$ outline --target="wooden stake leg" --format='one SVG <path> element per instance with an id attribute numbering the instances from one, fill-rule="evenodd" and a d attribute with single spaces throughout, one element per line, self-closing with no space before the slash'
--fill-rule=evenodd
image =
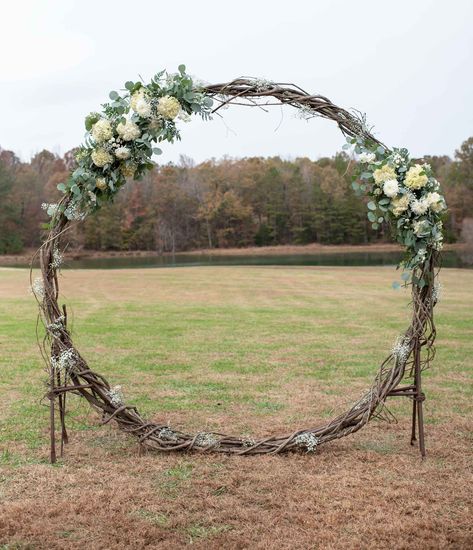
<path id="1" fill-rule="evenodd" d="M 417 402 L 415 398 L 413 400 L 412 427 L 411 438 L 411 445 L 413 445 L 416 440 L 416 433 L 417 413 Z"/>
<path id="2" fill-rule="evenodd" d="M 56 452 L 55 429 L 55 400 L 54 389 L 55 385 L 54 376 L 54 369 L 51 367 L 50 384 L 50 439 L 50 461 L 53 465 L 56 461 Z"/>
<path id="3" fill-rule="evenodd" d="M 423 414 L 423 401 L 424 397 L 421 393 L 417 406 L 418 420 L 419 442 L 419 446 L 422 458 L 425 458 L 426 454 L 425 445 L 424 435 Z"/>

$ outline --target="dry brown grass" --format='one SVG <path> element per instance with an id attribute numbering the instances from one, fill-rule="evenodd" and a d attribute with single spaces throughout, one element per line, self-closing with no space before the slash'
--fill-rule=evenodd
<path id="1" fill-rule="evenodd" d="M 123 549 L 196 547 L 210 549 L 270 548 L 295 549 L 318 548 L 469 548 L 473 547 L 472 506 L 473 498 L 471 320 L 473 271 L 444 270 L 445 300 L 438 307 L 439 356 L 427 378 L 427 460 L 421 462 L 417 449 L 410 447 L 408 401 L 391 401 L 399 417 L 399 424 L 372 423 L 356 435 L 321 448 L 316 454 L 241 458 L 206 455 L 139 455 L 135 442 L 111 426 L 99 427 L 98 419 L 85 407 L 74 405 L 85 424 L 94 424 L 95 429 L 74 430 L 65 460 L 54 468 L 43 461 L 48 445 L 30 448 L 25 438 L 1 444 L 7 458 L 0 468 L 0 549 Z M 66 272 L 63 288 L 75 306 L 80 351 L 98 356 L 108 349 L 113 356 L 106 375 L 114 372 L 134 396 L 146 395 L 188 399 L 193 409 L 174 408 L 164 414 L 175 425 L 193 429 L 219 425 L 234 426 L 234 432 L 254 433 L 287 431 L 288 427 L 314 421 L 363 388 L 376 368 L 374 363 L 355 375 L 349 365 L 343 368 L 343 380 L 314 376 L 311 368 L 321 369 L 337 359 L 336 336 L 342 333 L 353 348 L 353 364 L 361 369 L 357 354 L 376 359 L 384 353 L 394 330 L 404 327 L 406 295 L 389 290 L 392 270 L 380 268 L 187 268 L 170 270 Z M 171 345 L 131 327 L 144 350 L 155 346 L 170 370 L 167 375 L 144 369 L 141 381 L 119 361 L 127 354 L 126 346 L 113 347 L 105 335 L 117 327 L 104 325 L 102 338 L 89 323 L 94 319 L 115 321 L 133 313 L 129 307 L 146 303 L 151 324 L 164 315 L 170 328 L 181 327 L 171 314 L 178 309 L 189 318 L 188 333 Z M 25 305 L 25 271 L 0 270 L 0 302 L 5 308 L 1 315 L 32 314 L 34 308 Z M 25 392 L 23 378 L 14 370 L 0 381 L 1 402 L 14 420 L 13 402 Z M 12 361 L 40 370 L 31 341 L 9 348 L 2 339 L 5 369 Z M 219 407 L 212 400 L 213 393 L 188 397 L 182 388 L 200 381 L 231 384 Z M 232 358 L 238 353 L 244 354 L 244 362 L 262 366 L 263 371 L 211 370 L 215 361 Z M 247 398 L 285 404 L 283 409 L 258 410 Z M 200 329 L 192 321 L 192 314 L 202 321 L 215 315 L 217 321 Z M 191 370 L 171 370 L 173 365 L 191 362 Z M 39 437 L 46 443 L 46 423 L 41 421 Z M 8 319 L 3 326 L 11 341 L 13 330 Z M 263 359 L 252 346 L 259 342 L 264 348 Z M 31 369 L 33 383 L 39 384 L 40 377 Z M 136 373 L 144 359 L 140 358 L 131 371 Z M 227 317 L 241 314 L 232 326 Z M 311 330 L 301 331 L 301 318 Z M 226 347 L 221 341 L 235 335 Z M 312 368 L 307 363 L 307 354 L 311 352 Z M 276 316 L 285 315 L 280 325 Z"/>

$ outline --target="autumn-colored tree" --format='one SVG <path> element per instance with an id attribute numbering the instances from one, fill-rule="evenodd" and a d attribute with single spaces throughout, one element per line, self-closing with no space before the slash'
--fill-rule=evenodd
<path id="1" fill-rule="evenodd" d="M 318 242 L 325 244 L 356 244 L 388 239 L 386 227 L 373 232 L 367 220 L 365 199 L 354 194 L 350 186 L 354 162 L 343 152 L 331 158 L 284 160 L 278 157 L 265 158 L 255 157 L 236 159 L 225 157 L 219 160 L 212 159 L 197 165 L 188 157 L 181 157 L 179 163 L 158 166 L 138 182 L 128 182 L 115 201 L 73 228 L 69 235 L 72 247 L 102 250 L 152 250 L 162 252 L 173 252 L 190 249 L 256 246 Z M 34 247 L 40 243 L 40 226 L 48 219 L 41 203 L 54 203 L 60 196 L 56 185 L 66 179 L 69 170 L 74 168 L 73 149 L 62 158 L 47 151 L 40 152 L 28 162 L 22 162 L 14 153 L 0 149 L 0 253 L 18 250 L 23 246 Z M 441 182 L 449 208 L 445 222 L 448 241 L 459 238 L 464 220 L 473 217 L 473 137 L 461 144 L 453 160 L 446 156 L 426 157 Z"/>

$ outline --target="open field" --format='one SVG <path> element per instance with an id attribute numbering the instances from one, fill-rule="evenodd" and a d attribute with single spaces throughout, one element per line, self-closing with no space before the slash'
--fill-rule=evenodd
<path id="1" fill-rule="evenodd" d="M 110 425 L 101 426 L 99 417 L 76 396 L 69 400 L 70 441 L 65 458 L 52 468 L 47 462 L 48 409 L 41 402 L 45 379 L 35 342 L 35 302 L 28 292 L 28 271 L 0 268 L 0 549 L 102 549 L 179 548 L 188 545 L 198 548 L 327 548 L 471 548 L 473 544 L 473 322 L 473 271 L 445 269 L 440 277 L 445 290 L 437 309 L 438 353 L 432 369 L 424 375 L 428 459 L 421 462 L 417 449 L 409 446 L 410 401 L 390 399 L 389 404 L 399 423 L 373 422 L 355 435 L 321 447 L 315 455 L 300 454 L 244 458 L 200 454 L 139 455 L 136 442 Z M 366 389 L 399 332 L 409 323 L 408 292 L 390 289 L 397 275 L 392 268 L 354 268 L 197 267 L 189 268 L 65 272 L 61 286 L 70 312 L 76 346 L 96 370 L 123 387 L 127 402 L 136 404 L 142 413 L 188 431 L 218 430 L 244 435 L 276 433 L 311 425 L 334 414 Z"/>

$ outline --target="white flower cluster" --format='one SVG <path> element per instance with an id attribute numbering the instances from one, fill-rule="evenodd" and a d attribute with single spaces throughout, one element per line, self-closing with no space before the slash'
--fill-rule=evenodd
<path id="1" fill-rule="evenodd" d="M 140 116 L 144 118 L 150 118 L 152 114 L 152 108 L 149 96 L 143 88 L 142 88 L 131 96 L 130 103 L 131 108 Z"/>
<path id="2" fill-rule="evenodd" d="M 297 435 L 294 441 L 299 446 L 306 448 L 307 452 L 315 452 L 319 442 L 319 439 L 312 433 L 305 433 Z"/>
<path id="3" fill-rule="evenodd" d="M 406 362 L 410 352 L 411 348 L 409 342 L 402 336 L 397 338 L 395 342 L 391 351 L 394 356 L 398 362 L 402 364 Z"/>
<path id="4" fill-rule="evenodd" d="M 113 135 L 113 131 L 112 126 L 109 120 L 105 119 L 100 119 L 92 126 L 91 134 L 94 139 L 97 143 L 101 143 L 106 141 L 110 139 Z"/>
<path id="5" fill-rule="evenodd" d="M 117 126 L 117 131 L 120 137 L 125 141 L 131 141 L 136 139 L 140 137 L 141 133 L 139 126 L 131 120 L 127 120 L 124 122 L 120 122 Z"/>
<path id="6" fill-rule="evenodd" d="M 56 214 L 58 208 L 58 204 L 54 203 L 42 203 L 41 208 L 46 211 L 49 216 L 52 217 Z"/>
<path id="7" fill-rule="evenodd" d="M 355 403 L 354 409 L 357 410 L 361 409 L 368 403 L 372 401 L 375 395 L 373 388 L 369 388 L 365 390 L 365 392 L 362 397 L 359 401 Z"/>
<path id="8" fill-rule="evenodd" d="M 124 399 L 121 385 L 116 385 L 110 389 L 106 392 L 112 404 L 116 407 L 120 407 L 124 403 Z"/>
<path id="9" fill-rule="evenodd" d="M 158 438 L 165 441 L 176 442 L 178 441 L 178 437 L 169 427 L 165 427 L 158 431 Z"/>
<path id="10" fill-rule="evenodd" d="M 61 266 L 63 262 L 63 255 L 56 246 L 53 248 L 52 259 L 52 260 L 50 264 L 50 267 L 54 269 L 59 269 Z"/>
<path id="11" fill-rule="evenodd" d="M 218 440 L 213 434 L 204 432 L 200 432 L 197 436 L 195 440 L 195 445 L 199 447 L 214 447 L 218 446 L 219 441 Z"/>
<path id="12" fill-rule="evenodd" d="M 70 220 L 82 220 L 86 217 L 86 213 L 85 212 L 81 212 L 78 205 L 74 202 L 70 202 L 66 208 L 64 212 L 65 216 Z"/>
<path id="13" fill-rule="evenodd" d="M 30 288 L 30 292 L 35 295 L 38 299 L 43 299 L 45 295 L 45 290 L 43 280 L 43 279 L 38 277 L 36 278 L 35 278 Z"/>
<path id="14" fill-rule="evenodd" d="M 161 97 L 158 101 L 157 110 L 158 114 L 164 118 L 169 120 L 173 120 L 179 114 L 181 110 L 181 106 L 179 102 L 174 96 L 166 96 Z"/>
<path id="15" fill-rule="evenodd" d="M 353 186 L 356 191 L 367 191 L 374 200 L 368 202 L 368 218 L 372 223 L 373 229 L 378 229 L 381 221 L 391 221 L 397 233 L 397 240 L 405 245 L 408 253 L 401 265 L 408 270 L 413 270 L 426 261 L 432 250 L 441 250 L 443 246 L 443 230 L 440 215 L 446 208 L 445 200 L 440 191 L 439 182 L 433 177 L 430 165 L 413 163 L 409 160 L 409 152 L 405 149 L 397 149 L 390 151 L 380 145 L 367 145 L 363 138 L 349 138 L 346 148 L 354 145 L 360 165 L 359 170 L 360 183 L 354 181 Z M 426 283 L 420 278 L 416 284 L 422 285 Z"/>
<path id="16" fill-rule="evenodd" d="M 367 164 L 371 164 L 375 162 L 376 160 L 376 156 L 374 153 L 370 152 L 363 152 L 359 155 L 358 159 L 360 163 Z"/>
<path id="17" fill-rule="evenodd" d="M 308 120 L 312 118 L 318 114 L 314 109 L 307 105 L 301 104 L 302 105 L 298 105 L 298 109 L 296 113 L 296 117 L 304 120 Z"/>
<path id="18" fill-rule="evenodd" d="M 50 332 L 51 332 L 53 336 L 58 336 L 60 333 L 64 328 L 65 316 L 61 315 L 54 321 L 53 322 L 46 325 L 46 329 Z"/>
<path id="19" fill-rule="evenodd" d="M 442 293 L 442 286 L 440 282 L 436 282 L 432 290 L 432 299 L 434 303 L 434 304 L 440 301 Z"/>
<path id="20" fill-rule="evenodd" d="M 72 369 L 77 362 L 78 358 L 77 354 L 73 348 L 69 348 L 61 352 L 62 353 L 57 357 L 52 355 L 50 361 L 52 367 L 57 371 L 66 372 Z"/>
<path id="21" fill-rule="evenodd" d="M 264 91 L 270 89 L 274 84 L 273 82 L 267 79 L 261 78 L 257 78 L 253 80 L 255 87 L 258 92 Z"/>

